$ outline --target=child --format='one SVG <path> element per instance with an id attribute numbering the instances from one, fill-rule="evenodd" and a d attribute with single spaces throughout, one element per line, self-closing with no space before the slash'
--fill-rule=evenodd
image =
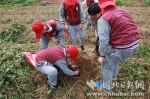
<path id="1" fill-rule="evenodd" d="M 41 20 L 38 20 L 34 21 L 31 27 L 32 27 L 32 29 L 35 33 L 36 39 L 40 39 L 40 42 L 43 50 L 44 49 L 48 47 L 48 45 L 49 41 L 53 41 L 57 43 L 58 45 L 62 46 L 64 45 L 63 41 L 63 37 L 64 27 L 59 23 L 54 20 L 50 20 L 45 22 L 42 22 Z"/>
<path id="2" fill-rule="evenodd" d="M 94 7 L 96 6 L 98 7 L 99 6 L 102 10 L 102 15 L 98 14 L 94 15 L 92 15 L 93 18 L 98 19 L 98 33 L 100 45 L 99 46 L 99 50 L 100 56 L 98 60 L 98 62 L 102 65 L 101 70 L 103 78 L 103 82 L 100 81 L 96 83 L 100 88 L 108 92 L 110 92 L 112 88 L 112 80 L 113 78 L 117 78 L 118 73 L 118 69 L 120 62 L 129 57 L 133 55 L 138 50 L 141 37 L 137 26 L 130 15 L 124 10 L 116 6 L 115 1 L 113 0 L 99 0 L 99 5 L 95 4 L 90 6 L 89 9 L 91 9 L 91 11 L 95 11 Z M 111 46 L 110 50 L 108 50 L 108 46 L 110 45 Z"/>
<path id="3" fill-rule="evenodd" d="M 79 52 L 76 46 L 72 45 L 70 45 L 66 48 L 62 46 L 52 46 L 40 51 L 39 52 L 35 54 L 31 54 L 30 52 L 24 52 L 23 54 L 28 61 L 29 62 L 40 72 L 41 72 L 47 75 L 48 80 L 47 82 L 51 88 L 51 89 L 56 90 L 58 88 L 57 81 L 57 75 L 58 73 L 57 68 L 58 68 L 63 71 L 66 75 L 72 76 L 77 75 L 79 74 L 79 70 L 76 68 L 79 67 L 70 63 L 72 62 L 68 59 L 70 58 L 75 62 L 77 62 L 77 56 Z M 73 70 L 69 69 L 70 66 Z"/>
<path id="4" fill-rule="evenodd" d="M 92 25 L 95 30 L 96 40 L 95 44 L 95 48 L 93 52 L 93 55 L 99 55 L 99 38 L 97 32 L 97 22 L 99 18 L 101 15 L 101 10 L 99 6 L 98 7 L 98 3 L 93 3 L 93 5 L 92 3 L 88 9 L 88 12 L 92 21 L 91 22 Z M 97 15 L 99 17 L 96 18 L 93 16 Z M 94 11 L 92 10 L 95 9 Z"/>
<path id="5" fill-rule="evenodd" d="M 86 51 L 84 47 L 85 37 L 84 29 L 83 28 L 84 18 L 84 14 L 82 6 L 80 0 L 63 0 L 60 5 L 59 16 L 60 16 L 60 20 L 61 24 L 65 27 L 65 21 L 67 22 L 70 34 L 70 35 L 72 42 L 73 45 L 76 45 L 76 33 L 77 31 L 80 38 L 80 45 L 82 52 L 85 52 Z"/>
<path id="6" fill-rule="evenodd" d="M 89 17 L 88 10 L 89 6 L 93 3 L 98 3 L 98 0 L 84 0 L 82 3 L 82 5 L 86 4 L 87 6 L 85 13 L 85 18 L 87 21 L 86 25 L 86 29 L 89 29 L 93 22 L 90 22 L 95 20 L 91 20 L 90 15 Z"/>

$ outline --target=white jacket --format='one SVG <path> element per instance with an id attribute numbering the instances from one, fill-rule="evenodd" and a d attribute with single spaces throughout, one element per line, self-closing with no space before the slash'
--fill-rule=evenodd
<path id="1" fill-rule="evenodd" d="M 84 0 L 82 3 L 83 5 L 87 3 L 87 0 Z M 98 3 L 98 0 L 94 0 L 94 3 Z"/>

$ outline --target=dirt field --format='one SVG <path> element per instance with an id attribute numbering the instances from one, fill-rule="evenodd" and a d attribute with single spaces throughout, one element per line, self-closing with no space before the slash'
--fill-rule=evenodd
<path id="1" fill-rule="evenodd" d="M 59 5 L 61 1 L 62 0 L 42 0 L 44 1 L 40 2 L 33 6 L 23 7 L 16 8 L 6 8 L 5 10 L 1 10 L 1 15 L 2 15 L 1 19 L 1 23 L 3 23 L 4 24 L 0 24 L 0 31 L 5 27 L 8 25 L 11 20 L 16 19 L 20 21 L 26 25 L 27 29 L 23 34 L 17 41 L 18 43 L 25 44 L 29 41 L 30 41 L 33 46 L 33 53 L 36 48 L 36 51 L 40 49 L 39 42 L 38 40 L 35 40 L 33 32 L 32 32 L 30 27 L 33 21 L 37 19 L 39 19 L 45 21 L 50 19 L 54 19 L 59 20 L 58 12 L 59 10 Z M 78 65 L 81 72 L 79 77 L 71 77 L 67 76 L 61 72 L 59 73 L 58 82 L 60 84 L 60 88 L 68 87 L 70 86 L 74 88 L 72 89 L 68 89 L 68 93 L 73 91 L 76 97 L 71 99 L 85 99 L 86 97 L 83 90 L 83 86 L 86 85 L 86 81 L 88 81 L 92 79 L 97 80 L 102 80 L 101 72 L 100 71 L 100 66 L 97 62 L 98 57 L 93 56 L 92 51 L 93 53 L 94 48 L 95 36 L 94 31 L 91 26 L 90 30 L 85 30 L 86 36 L 86 42 L 85 46 L 86 50 L 86 53 L 82 53 L 81 50 L 78 59 L 78 63 L 74 64 Z M 122 8 L 127 10 L 131 15 L 137 24 L 139 28 L 140 32 L 142 36 L 141 43 L 142 44 L 148 43 L 150 38 L 150 32 L 149 34 L 150 29 L 149 24 L 150 26 L 150 7 L 147 6 L 143 4 L 141 4 L 142 2 L 140 1 L 135 4 L 130 5 L 126 6 L 121 6 Z M 41 90 L 45 88 L 47 91 L 46 84 L 46 76 L 38 72 L 37 71 L 35 75 L 33 75 L 33 80 L 37 82 L 37 84 L 41 84 L 41 87 L 36 89 L 34 93 L 39 93 L 40 91 Z M 46 2 L 50 2 L 50 6 L 42 6 L 43 2 L 44 4 Z M 70 42 L 70 38 L 68 41 L 65 37 L 64 40 Z M 119 78 L 120 78 L 124 77 L 123 76 L 122 74 Z M 84 9 L 86 8 L 85 4 L 84 6 L 83 5 Z M 66 99 L 67 96 L 63 98 L 61 99 Z M 59 90 L 56 92 L 61 93 Z M 115 92 L 118 89 L 114 89 Z M 76 83 L 80 83 L 81 84 L 76 84 Z M 17 15 L 15 14 L 17 11 Z M 121 73 L 119 70 L 119 74 Z M 64 86 L 67 85 L 68 83 L 68 86 Z"/>

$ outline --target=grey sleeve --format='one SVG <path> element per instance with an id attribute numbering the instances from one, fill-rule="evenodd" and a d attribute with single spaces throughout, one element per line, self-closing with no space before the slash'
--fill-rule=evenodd
<path id="1" fill-rule="evenodd" d="M 59 60 L 54 64 L 57 66 L 67 75 L 72 76 L 74 75 L 74 71 L 70 70 L 67 66 L 66 60 Z"/>
<path id="2" fill-rule="evenodd" d="M 65 12 L 64 14 L 64 8 L 62 2 L 60 5 L 59 12 L 60 22 L 64 22 L 64 18 L 65 14 L 64 16 Z"/>
<path id="3" fill-rule="evenodd" d="M 64 32 L 64 28 L 61 24 L 57 22 L 56 25 L 57 31 L 59 36 L 60 34 L 62 36 Z"/>
<path id="4" fill-rule="evenodd" d="M 79 2 L 79 7 L 80 17 L 81 23 L 84 23 L 84 11 L 80 0 Z"/>
<path id="5" fill-rule="evenodd" d="M 106 56 L 108 47 L 109 45 L 110 37 L 110 33 L 111 29 L 109 23 L 108 25 L 108 21 L 107 23 L 104 19 L 100 18 L 98 21 L 98 28 L 97 26 L 98 30 L 99 41 L 100 43 L 99 48 L 99 52 L 101 56 Z"/>

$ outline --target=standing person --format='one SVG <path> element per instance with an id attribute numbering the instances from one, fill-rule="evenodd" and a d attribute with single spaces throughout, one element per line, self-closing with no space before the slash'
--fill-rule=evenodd
<path id="1" fill-rule="evenodd" d="M 98 34 L 97 30 L 98 32 L 97 27 L 97 22 L 101 15 L 101 10 L 99 6 L 98 7 L 98 3 L 92 3 L 88 9 L 88 11 L 87 11 L 90 16 L 91 20 L 92 20 L 91 23 L 93 27 L 95 30 L 96 40 L 95 44 L 95 48 L 93 52 L 93 55 L 99 55 L 99 38 L 97 32 Z M 95 18 L 94 16 L 96 15 L 99 16 Z M 92 10 L 95 9 L 94 11 Z"/>
<path id="2" fill-rule="evenodd" d="M 72 65 L 70 60 L 68 59 L 70 58 L 75 62 L 77 62 L 77 56 L 79 52 L 76 46 L 74 45 L 70 45 L 66 48 L 62 46 L 52 46 L 42 50 L 35 54 L 31 54 L 30 52 L 24 52 L 23 54 L 28 61 L 29 62 L 35 67 L 38 71 L 47 75 L 48 80 L 47 82 L 52 89 L 55 90 L 58 88 L 57 81 L 57 76 L 58 72 L 56 68 L 55 67 L 55 66 L 62 70 L 66 75 L 72 76 L 77 75 L 79 74 L 79 70 L 76 68 L 79 66 L 73 65 Z M 72 70 L 68 68 L 72 68 L 74 70 Z"/>
<path id="3" fill-rule="evenodd" d="M 82 5 L 86 4 L 87 7 L 85 11 L 85 18 L 87 21 L 86 26 L 86 30 L 89 29 L 92 24 L 95 24 L 95 20 L 91 19 L 88 13 L 88 9 L 91 4 L 94 3 L 98 3 L 98 0 L 84 0 L 82 3 Z M 95 25 L 93 26 L 96 31 L 98 29 L 95 29 Z"/>
<path id="4" fill-rule="evenodd" d="M 67 22 L 70 34 L 70 35 L 72 42 L 73 45 L 76 45 L 76 33 L 77 31 L 80 38 L 80 45 L 82 52 L 85 52 L 86 51 L 84 47 L 85 37 L 84 29 L 83 28 L 84 18 L 84 14 L 83 9 L 81 3 L 81 1 L 79 0 L 63 0 L 60 5 L 60 9 L 59 13 L 60 19 L 61 24 L 64 25 L 65 28 L 65 21 Z"/>
<path id="5" fill-rule="evenodd" d="M 54 20 L 50 20 L 45 22 L 42 22 L 41 20 L 37 20 L 33 22 L 31 28 L 32 26 L 32 29 L 35 33 L 36 39 L 40 39 L 40 41 L 42 48 L 43 49 L 47 48 L 50 41 L 54 41 L 55 42 L 59 45 L 62 46 L 64 45 L 63 40 L 64 27 L 59 23 Z"/>
<path id="6" fill-rule="evenodd" d="M 136 24 L 133 20 L 129 13 L 123 9 L 117 7 L 114 0 L 99 0 L 99 4 L 100 8 L 102 9 L 102 15 L 100 18 L 100 14 L 90 15 L 94 18 L 99 18 L 98 23 L 98 33 L 100 45 L 99 44 L 99 49 L 100 57 L 98 58 L 98 62 L 102 65 L 101 70 L 103 78 L 103 82 L 99 81 L 97 83 L 98 86 L 102 89 L 108 92 L 111 91 L 112 87 L 112 80 L 113 78 L 117 78 L 118 73 L 118 69 L 120 62 L 129 57 L 133 55 L 138 50 L 141 36 L 140 35 L 138 28 Z M 92 6 L 90 6 L 93 11 L 95 11 L 94 7 L 95 6 L 99 6 L 97 5 Z M 110 50 L 108 50 L 108 46 L 110 45 L 111 46 Z"/>

